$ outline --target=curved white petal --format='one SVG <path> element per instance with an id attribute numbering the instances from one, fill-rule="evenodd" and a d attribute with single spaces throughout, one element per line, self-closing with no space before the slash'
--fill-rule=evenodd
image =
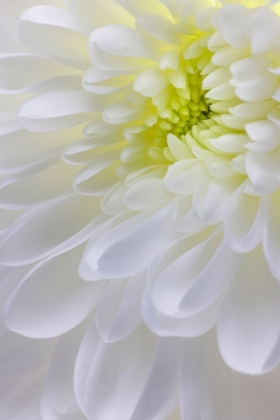
<path id="1" fill-rule="evenodd" d="M 44 391 L 43 400 L 41 406 L 41 413 L 44 419 L 48 419 L 47 412 L 44 417 L 44 412 L 48 411 L 47 402 L 49 406 L 49 410 L 55 411 L 60 420 L 60 415 L 66 420 L 79 420 L 84 418 L 77 405 L 73 385 L 73 376 L 75 363 L 79 348 L 84 335 L 91 323 L 92 316 L 89 316 L 86 320 L 73 330 L 60 338 L 55 348 L 51 362 Z"/>
<path id="2" fill-rule="evenodd" d="M 276 13 L 268 8 L 260 8 L 253 14 L 248 23 L 248 31 L 251 32 L 251 46 L 253 54 L 257 54 L 265 52 L 271 49 L 276 46 L 279 41 L 280 37 L 279 18 Z"/>
<path id="3" fill-rule="evenodd" d="M 98 207 L 99 199 L 92 198 L 72 195 L 63 196 L 49 202 L 40 205 L 29 211 L 19 218 L 13 226 L 7 232 L 1 247 L 1 261 L 8 265 L 23 265 L 38 261 L 56 252 L 58 253 L 76 247 L 90 237 L 91 231 L 91 226 L 94 226 L 94 216 L 99 214 Z M 58 226 L 54 230 L 53 226 Z"/>
<path id="4" fill-rule="evenodd" d="M 221 8 L 213 17 L 212 22 L 215 28 L 219 30 L 222 36 L 228 44 L 234 48 L 238 49 L 248 48 L 250 44 L 250 40 L 248 36 L 245 31 L 246 25 L 246 21 L 249 17 L 251 13 L 246 7 L 240 4 L 241 5 L 227 5 Z"/>
<path id="5" fill-rule="evenodd" d="M 19 28 L 20 37 L 23 42 L 28 48 L 63 64 L 76 68 L 84 70 L 88 67 L 90 63 L 89 54 L 87 50 L 87 36 L 90 31 L 88 27 L 81 23 L 73 17 L 65 10 L 51 6 L 36 6 L 25 11 L 21 16 Z"/>
<path id="6" fill-rule="evenodd" d="M 34 267 L 24 278 L 11 297 L 6 308 L 5 318 L 7 327 L 11 330 L 26 336 L 36 338 L 46 338 L 58 336 L 70 330 L 80 323 L 92 311 L 105 287 L 104 282 L 91 284 L 93 283 L 84 282 L 77 274 L 79 264 L 83 250 L 83 246 L 73 250 L 46 260 Z"/>
<path id="7" fill-rule="evenodd" d="M 180 402 L 182 419 L 187 420 L 190 418 L 196 420 L 234 420 L 243 418 L 247 420 L 262 420 L 266 418 L 273 420 L 277 420 L 279 411 L 278 385 L 280 372 L 279 367 L 267 375 L 256 376 L 244 375 L 236 372 L 225 364 L 219 353 L 216 336 L 216 331 L 215 330 L 196 341 L 190 340 L 186 345 L 180 383 L 181 395 Z"/>
<path id="8" fill-rule="evenodd" d="M 101 2 L 98 0 L 66 0 L 66 4 L 72 15 L 77 17 L 83 21 L 89 26 L 93 29 L 109 24 L 119 23 L 128 25 L 134 27 L 134 21 L 131 15 L 122 7 L 114 0 L 104 0 Z"/>
<path id="9" fill-rule="evenodd" d="M 237 371 L 253 375 L 265 373 L 267 370 L 265 366 L 277 342 L 280 333 L 278 319 L 280 315 L 280 298 L 278 284 L 276 280 L 271 276 L 263 256 L 261 247 L 249 254 L 245 254 L 237 272 L 234 276 L 233 280 L 222 305 L 217 324 L 219 348 L 224 359 L 229 366 Z M 269 366 L 271 370 L 279 361 L 279 355 L 277 361 L 276 359 L 274 366 Z"/>
<path id="10" fill-rule="evenodd" d="M 101 100 L 93 95 L 80 89 L 75 89 L 71 90 L 60 90 L 39 94 L 22 103 L 18 110 L 18 119 L 26 130 L 33 132 L 44 132 L 58 130 L 68 127 L 75 126 L 90 120 L 94 114 L 92 113 L 102 111 L 108 100 Z"/>
<path id="11" fill-rule="evenodd" d="M 140 323 L 141 321 L 141 316 L 140 312 L 142 296 L 146 282 L 146 273 L 143 272 L 127 279 L 120 279 L 117 281 L 111 281 L 101 298 L 98 306 L 96 318 L 96 326 L 101 337 L 104 342 L 113 342 L 121 340 L 133 332 Z"/>
<path id="12" fill-rule="evenodd" d="M 69 81 L 72 75 L 72 80 L 76 80 L 74 77 L 79 75 L 78 71 L 51 61 L 43 57 L 38 56 L 34 54 L 27 54 L 20 53 L 16 54 L 12 54 L 0 55 L 0 75 L 1 79 L 0 86 L 0 91 L 4 93 L 37 92 L 41 90 L 44 86 L 47 88 L 47 79 L 56 80 L 60 79 L 62 83 L 63 76 L 68 76 Z M 56 89 L 60 88 L 53 85 L 49 84 L 49 88 Z M 77 77 L 78 81 L 81 77 Z"/>
<path id="13" fill-rule="evenodd" d="M 225 240 L 229 247 L 236 252 L 240 252 L 242 253 L 250 251 L 256 247 L 262 241 L 263 232 L 268 210 L 268 197 L 263 197 L 259 198 L 248 194 L 244 191 L 244 186 L 241 186 L 232 196 L 228 202 L 225 210 L 224 225 L 224 234 Z"/>
<path id="14" fill-rule="evenodd" d="M 49 200 L 53 199 L 62 194 L 68 191 L 71 186 L 73 176 L 75 176 L 77 172 L 77 167 L 66 166 L 57 156 L 49 162 L 47 161 L 39 165 L 12 175 L 5 176 L 0 183 L 0 205 L 8 208 L 23 209 L 28 208 Z M 56 185 L 53 184 L 53 179 L 57 179 Z"/>
<path id="15" fill-rule="evenodd" d="M 275 192 L 271 197 L 270 200 L 268 213 L 264 230 L 263 245 L 264 252 L 267 263 L 271 272 L 273 276 L 280 280 L 280 272 L 278 252 L 279 248 L 279 216 L 279 192 Z"/>
<path id="16" fill-rule="evenodd" d="M 155 257 L 177 237 L 177 234 L 171 225 L 167 225 L 166 221 L 170 216 L 174 204 L 171 202 L 158 211 L 146 212 L 141 213 L 121 223 L 110 231 L 94 245 L 88 251 L 85 257 L 85 260 L 91 270 L 103 278 L 112 278 L 114 279 L 126 277 L 137 273 L 149 265 Z"/>
<path id="17" fill-rule="evenodd" d="M 82 410 L 88 418 L 99 420 L 106 418 L 106 420 L 130 420 L 132 414 L 144 388 L 153 358 L 157 342 L 157 338 L 152 334 L 142 325 L 137 328 L 136 331 L 123 340 L 113 343 L 103 343 L 98 334 L 94 324 L 88 331 L 84 338 L 79 351 L 75 366 L 74 379 L 75 394 L 79 405 Z"/>
<path id="18" fill-rule="evenodd" d="M 90 43 L 95 44 L 104 52 L 114 55 L 144 58 L 156 61 L 159 57 L 159 52 L 156 47 L 152 45 L 140 37 L 140 35 L 133 29 L 124 25 L 109 25 L 95 30 L 90 36 Z"/>

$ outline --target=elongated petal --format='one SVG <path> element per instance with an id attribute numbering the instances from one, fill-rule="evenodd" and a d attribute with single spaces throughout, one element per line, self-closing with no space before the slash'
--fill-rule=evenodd
<path id="1" fill-rule="evenodd" d="M 26 213 L 20 218 L 17 221 L 7 233 L 1 250 L 2 254 L 2 260 L 8 265 L 20 265 L 38 261 L 56 252 L 63 250 L 70 249 L 83 242 L 90 236 L 90 229 L 84 229 L 92 220 L 94 213 L 94 208 L 97 213 L 96 204 L 96 199 L 81 196 L 67 195 L 38 206 Z M 52 226 L 59 226 L 59 229 L 54 230 Z M 44 238 L 40 242 L 39 238 Z"/>
<path id="2" fill-rule="evenodd" d="M 280 280 L 280 271 L 278 254 L 279 240 L 279 221 L 278 217 L 279 207 L 279 192 L 276 192 L 271 196 L 269 206 L 269 211 L 264 231 L 263 246 L 266 259 L 268 265 L 273 276 Z"/>
<path id="3" fill-rule="evenodd" d="M 99 240 L 91 246 L 89 245 L 84 257 L 84 261 L 95 275 L 99 278 L 123 278 L 135 274 L 148 266 L 154 257 L 160 253 L 163 248 L 168 246 L 170 242 L 176 238 L 177 234 L 172 226 L 166 226 L 166 221 L 172 211 L 173 203 L 171 202 L 158 211 L 143 212 L 120 223 L 114 227 Z"/>
<path id="4" fill-rule="evenodd" d="M 119 23 L 128 25 L 133 27 L 133 19 L 131 15 L 114 0 L 105 0 L 101 2 L 97 0 L 66 0 L 67 6 L 73 15 L 78 17 L 82 20 L 89 26 L 93 29 L 109 24 Z"/>
<path id="5" fill-rule="evenodd" d="M 87 47 L 87 37 L 89 29 L 77 21 L 68 13 L 62 9 L 50 6 L 39 6 L 28 9 L 24 12 L 21 17 L 19 30 L 21 39 L 25 44 L 28 47 L 42 55 L 47 56 L 64 64 L 81 69 L 86 69 L 90 62 Z"/>
<path id="6" fill-rule="evenodd" d="M 97 303 L 100 295 L 104 289 L 104 284 L 94 284 L 82 281 L 77 274 L 77 269 L 83 250 L 83 246 L 56 257 L 48 259 L 36 266 L 28 273 L 14 293 L 10 300 L 6 310 L 6 322 L 9 329 L 23 335 L 35 338 L 47 338 L 57 336 L 68 331 L 76 326 L 87 316 Z"/>
<path id="7" fill-rule="evenodd" d="M 243 187 L 242 187 L 234 193 L 228 202 L 225 210 L 224 225 L 224 233 L 226 242 L 230 248 L 237 252 L 247 252 L 255 248 L 259 244 L 262 239 L 263 231 L 268 209 L 268 201 L 266 197 L 258 198 L 243 192 Z"/>
<path id="8" fill-rule="evenodd" d="M 106 103 L 102 102 L 89 93 L 79 89 L 75 89 L 73 90 L 61 90 L 39 94 L 22 103 L 18 111 L 18 118 L 26 129 L 32 132 L 44 132 L 57 130 L 83 123 L 90 120 L 93 116 L 92 112 L 101 111 Z"/>
<path id="9" fill-rule="evenodd" d="M 238 418 L 245 418 L 248 420 L 261 420 L 268 416 L 273 420 L 277 420 L 279 405 L 279 401 L 277 395 L 277 387 L 280 372 L 278 367 L 268 375 L 253 376 L 240 374 L 235 372 L 224 363 L 219 353 L 216 336 L 216 331 L 214 330 L 195 342 L 191 341 L 186 344 L 184 359 L 181 378 L 181 415 L 184 420 L 190 418 L 196 420 L 223 420 L 226 414 L 227 420 L 234 420 Z"/>
<path id="10" fill-rule="evenodd" d="M 100 335 L 104 342 L 114 342 L 122 339 L 134 331 L 134 329 L 141 323 L 141 314 L 140 312 L 142 296 L 146 281 L 146 273 L 144 272 L 131 277 L 129 280 L 125 279 L 111 282 L 104 293 L 101 299 L 97 310 L 96 325 Z"/>
<path id="11" fill-rule="evenodd" d="M 235 276 L 231 286 L 224 301 L 218 321 L 218 340 L 221 353 L 223 357 L 230 367 L 238 371 L 251 374 L 255 374 L 266 373 L 265 365 L 277 341 L 279 333 L 279 323 L 277 322 L 280 312 L 280 298 L 277 281 L 270 274 L 262 253 L 261 247 L 249 254 L 245 255 L 238 271 Z M 265 277 L 266 281 L 262 281 Z"/>
<path id="12" fill-rule="evenodd" d="M 141 395 L 142 391 L 147 379 L 153 357 L 157 339 L 141 325 L 137 330 L 125 339 L 116 343 L 108 344 L 102 342 L 97 334 L 96 327 L 93 325 L 88 331 L 84 339 L 80 348 L 76 363 L 74 376 L 75 394 L 79 405 L 87 417 L 98 419 L 106 418 L 108 420 L 129 420 Z"/>
<path id="13" fill-rule="evenodd" d="M 222 36 L 227 42 L 230 45 L 234 48 L 239 49 L 245 48 L 249 46 L 249 36 L 245 33 L 246 21 L 250 15 L 250 11 L 246 7 L 242 5 L 227 5 L 222 8 L 217 12 L 212 20 L 213 25 L 219 30 Z"/>

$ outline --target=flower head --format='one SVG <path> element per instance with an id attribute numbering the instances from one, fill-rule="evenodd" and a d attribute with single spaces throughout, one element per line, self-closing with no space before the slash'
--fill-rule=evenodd
<path id="1" fill-rule="evenodd" d="M 207 420 L 277 420 L 279 411 L 277 394 L 280 356 L 279 230 L 280 188 L 280 7 L 276 1 L 256 0 L 101 0 L 30 0 L 9 2 L 2 0 L 4 20 L 0 28 L 9 35 L 0 52 L 0 87 L 2 108 L 0 134 L 0 209 L 2 216 L 1 270 L 3 279 L 0 284 L 2 304 L 0 351 L 0 378 L 8 396 L 8 403 L 2 404 L 7 420 L 22 416 L 30 420 L 162 420 L 166 419 Z"/>

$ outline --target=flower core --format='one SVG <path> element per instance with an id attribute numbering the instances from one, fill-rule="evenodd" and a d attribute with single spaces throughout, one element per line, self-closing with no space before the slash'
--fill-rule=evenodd
<path id="1" fill-rule="evenodd" d="M 153 100 L 156 109 L 156 113 L 158 118 L 157 125 L 156 137 L 153 142 L 153 146 L 150 147 L 148 152 L 151 160 L 158 160 L 161 152 L 165 159 L 172 162 L 176 161 L 168 148 L 167 137 L 168 134 L 173 134 L 178 137 L 186 135 L 195 125 L 202 129 L 207 129 L 207 124 L 214 114 L 211 110 L 211 100 L 206 97 L 206 92 L 203 88 L 203 75 L 200 68 L 195 60 L 187 61 L 183 60 L 181 64 L 180 69 L 180 88 L 172 87 L 166 90 L 163 95 Z"/>

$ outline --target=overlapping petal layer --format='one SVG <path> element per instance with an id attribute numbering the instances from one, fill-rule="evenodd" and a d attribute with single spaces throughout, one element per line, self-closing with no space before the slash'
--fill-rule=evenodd
<path id="1" fill-rule="evenodd" d="M 39 420 L 226 420 L 277 420 L 279 411 L 277 394 L 280 354 L 279 238 L 280 136 L 280 8 L 276 1 L 256 0 L 148 0 L 51 0 L 16 0 L 11 8 L 6 0 L 0 0 L 4 18 L 0 22 L 0 31 L 7 34 L 7 44 L 0 41 L 0 215 L 1 219 L 0 348 L 0 386 L 5 397 L 0 404 L 4 420 Z"/>

